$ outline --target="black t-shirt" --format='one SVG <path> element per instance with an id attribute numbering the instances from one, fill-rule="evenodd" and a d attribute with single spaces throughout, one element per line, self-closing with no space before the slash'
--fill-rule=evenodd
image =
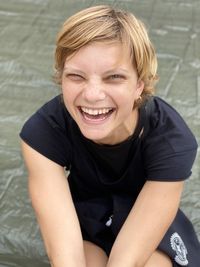
<path id="1" fill-rule="evenodd" d="M 197 143 L 193 135 L 180 115 L 168 104 L 159 97 L 154 97 L 139 109 L 139 121 L 135 133 L 127 140 L 117 145 L 99 145 L 85 138 L 81 133 L 77 125 L 66 109 L 61 99 L 61 96 L 57 96 L 39 109 L 25 124 L 20 134 L 21 138 L 34 149 L 56 163 L 70 170 L 69 183 L 73 199 L 79 201 L 111 195 L 116 195 L 131 196 L 132 200 L 136 198 L 146 180 L 159 181 L 177 181 L 187 179 L 191 174 L 191 169 L 196 155 L 197 147 Z"/>

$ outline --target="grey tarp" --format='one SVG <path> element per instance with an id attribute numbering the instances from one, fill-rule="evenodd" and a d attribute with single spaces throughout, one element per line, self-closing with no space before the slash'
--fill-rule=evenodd
<path id="1" fill-rule="evenodd" d="M 158 93 L 177 108 L 184 117 L 197 137 L 198 143 L 200 136 L 200 11 L 200 0 L 128 0 L 124 1 L 60 0 L 0 0 L 0 267 L 31 267 L 48 266 L 47 259 L 34 214 L 27 194 L 27 174 L 23 162 L 20 150 L 20 142 L 18 134 L 25 120 L 43 103 L 58 93 L 58 88 L 52 83 L 54 45 L 56 33 L 66 17 L 82 8 L 95 4 L 110 3 L 124 7 L 132 11 L 148 25 L 150 36 L 155 44 L 159 60 L 159 69 L 160 81 L 158 85 Z M 200 237 L 200 158 L 199 153 L 194 166 L 192 177 L 186 184 L 182 200 L 183 209 L 193 222 Z"/>

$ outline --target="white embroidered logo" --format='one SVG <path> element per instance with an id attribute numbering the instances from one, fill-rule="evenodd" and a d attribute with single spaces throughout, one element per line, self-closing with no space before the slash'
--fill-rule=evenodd
<path id="1" fill-rule="evenodd" d="M 182 239 L 176 231 L 171 237 L 170 240 L 171 245 L 172 249 L 176 252 L 175 261 L 182 266 L 187 266 L 188 264 L 187 255 L 188 253 L 184 243 Z"/>

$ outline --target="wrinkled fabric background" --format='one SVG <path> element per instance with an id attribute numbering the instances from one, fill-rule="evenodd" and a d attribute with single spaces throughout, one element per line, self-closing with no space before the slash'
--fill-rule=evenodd
<path id="1" fill-rule="evenodd" d="M 20 142 L 18 134 L 24 122 L 35 110 L 52 97 L 59 93 L 59 89 L 55 86 L 52 80 L 53 68 L 53 53 L 56 33 L 61 25 L 68 16 L 83 8 L 93 5 L 107 3 L 117 5 L 131 11 L 144 21 L 148 27 L 150 36 L 156 48 L 158 56 L 160 81 L 157 87 L 157 93 L 172 104 L 183 116 L 196 136 L 198 144 L 200 140 L 200 0 L 128 0 L 124 1 L 60 0 L 0 0 L 0 267 L 42 267 L 49 266 L 34 214 L 27 194 L 27 172 L 25 168 L 20 150 Z M 186 182 L 181 204 L 182 208 L 192 221 L 200 238 L 200 157 L 199 152 L 193 168 L 193 173 L 190 179 Z"/>

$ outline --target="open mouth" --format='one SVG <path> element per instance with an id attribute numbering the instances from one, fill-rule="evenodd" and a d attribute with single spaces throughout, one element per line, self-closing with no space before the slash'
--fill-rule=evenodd
<path id="1" fill-rule="evenodd" d="M 91 122 L 98 122 L 103 121 L 110 117 L 112 113 L 113 113 L 115 109 L 113 108 L 103 108 L 95 109 L 83 107 L 79 107 L 79 110 L 85 120 Z"/>

